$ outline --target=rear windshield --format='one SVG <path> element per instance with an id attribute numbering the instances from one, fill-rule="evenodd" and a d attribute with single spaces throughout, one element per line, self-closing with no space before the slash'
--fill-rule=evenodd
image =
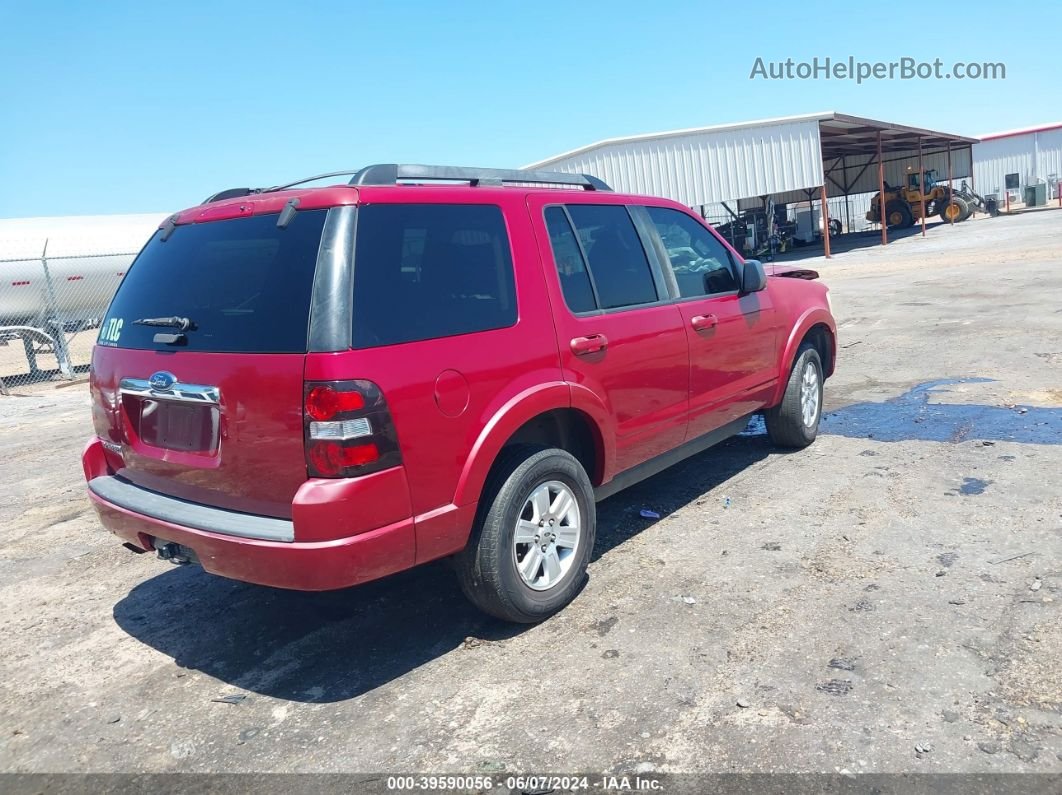
<path id="1" fill-rule="evenodd" d="M 306 352 L 309 309 L 315 269 L 326 209 L 298 212 L 285 228 L 277 228 L 277 214 L 177 226 L 165 242 L 157 232 L 133 264 L 112 302 L 99 334 L 99 344 L 133 349 L 183 349 L 212 352 Z M 176 345 L 153 341 L 157 334 L 178 334 L 178 328 L 137 324 L 136 320 L 183 317 L 195 324 Z"/>

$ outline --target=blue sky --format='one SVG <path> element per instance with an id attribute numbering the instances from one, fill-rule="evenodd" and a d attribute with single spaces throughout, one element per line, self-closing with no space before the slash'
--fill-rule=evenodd
<path id="1" fill-rule="evenodd" d="M 967 0 L 955 7 L 940 3 L 702 2 L 327 2 L 32 2 L 0 0 L 0 217 L 165 211 L 187 206 L 226 186 L 267 184 L 374 162 L 423 162 L 514 167 L 606 137 L 827 110 L 831 110 L 971 135 L 1058 120 L 1061 115 L 1058 64 L 1062 3 L 1052 0 L 1013 3 Z M 884 62 L 906 56 L 945 61 L 1003 61 L 1008 78 L 1000 81 L 768 81 L 748 79 L 755 57 L 773 60 L 849 57 Z"/>

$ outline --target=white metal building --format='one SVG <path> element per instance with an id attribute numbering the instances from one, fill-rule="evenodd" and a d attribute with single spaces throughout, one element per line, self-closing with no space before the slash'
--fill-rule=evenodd
<path id="1" fill-rule="evenodd" d="M 784 201 L 782 194 L 793 194 L 791 201 L 806 200 L 806 191 L 821 187 L 826 177 L 837 177 L 828 192 L 858 193 L 878 189 L 878 170 L 866 167 L 877 162 L 877 133 L 881 133 L 885 180 L 893 184 L 902 182 L 910 157 L 918 157 L 917 140 L 922 139 L 926 168 L 935 168 L 943 175 L 947 173 L 946 150 L 950 144 L 953 176 L 959 178 L 970 174 L 970 147 L 976 139 L 829 112 L 607 139 L 524 166 L 562 171 L 593 173 L 620 191 L 667 196 L 690 206 L 773 195 Z"/>
<path id="2" fill-rule="evenodd" d="M 721 205 L 730 215 L 772 199 L 775 203 L 812 202 L 827 197 L 845 197 L 877 192 L 882 183 L 903 184 L 913 163 L 916 169 L 920 153 L 925 169 L 936 169 L 941 179 L 969 177 L 971 170 L 973 138 L 832 112 L 820 113 L 610 139 L 569 151 L 525 167 L 591 173 L 623 192 L 666 196 L 709 215 L 709 209 Z"/>
<path id="3" fill-rule="evenodd" d="M 1062 123 L 995 133 L 981 136 L 981 142 L 973 146 L 974 168 L 974 187 L 980 194 L 997 196 L 1002 202 L 1007 186 L 1007 176 L 1011 175 L 1011 201 L 1023 201 L 1023 189 L 1028 185 L 1047 184 L 1047 199 L 1057 199 L 1059 180 L 1062 176 Z"/>

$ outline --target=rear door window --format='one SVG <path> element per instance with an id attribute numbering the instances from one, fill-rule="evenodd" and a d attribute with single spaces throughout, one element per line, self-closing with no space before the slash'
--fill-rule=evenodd
<path id="1" fill-rule="evenodd" d="M 114 298 L 102 325 L 98 345 L 139 349 L 175 349 L 171 345 L 153 342 L 156 333 L 175 333 L 178 329 L 137 324 L 137 320 L 171 317 L 187 317 L 195 326 L 185 333 L 179 349 L 213 352 L 287 353 L 306 352 L 308 318 L 317 257 L 326 210 L 299 211 L 285 228 L 277 228 L 277 214 L 177 226 L 165 242 L 157 232 L 134 262 Z"/>
<path id="2" fill-rule="evenodd" d="M 354 262 L 353 347 L 363 348 L 438 338 L 509 327 L 516 322 L 517 312 L 511 249 L 501 208 L 491 205 L 402 204 L 365 205 L 358 212 Z"/>
<path id="3" fill-rule="evenodd" d="M 545 219 L 560 283 L 566 304 L 573 313 L 581 313 L 596 310 L 597 303 L 588 271 L 580 247 L 565 211 L 562 207 L 555 206 L 546 208 Z"/>
<path id="4" fill-rule="evenodd" d="M 648 214 L 663 242 L 681 297 L 702 296 L 737 291 L 738 285 L 730 253 L 721 241 L 693 218 L 675 209 L 658 207 L 646 207 Z"/>
<path id="5" fill-rule="evenodd" d="M 637 231 L 626 207 L 621 205 L 603 205 L 574 204 L 566 206 L 582 249 L 586 256 L 599 303 L 601 309 L 613 309 L 650 303 L 658 300 L 657 290 L 650 266 Z"/>

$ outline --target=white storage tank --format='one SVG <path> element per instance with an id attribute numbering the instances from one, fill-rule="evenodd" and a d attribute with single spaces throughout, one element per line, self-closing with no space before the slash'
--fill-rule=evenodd
<path id="1" fill-rule="evenodd" d="M 130 263 L 168 214 L 162 213 L 148 214 L 0 219 L 0 326 L 35 325 L 44 315 L 53 314 L 64 324 L 83 322 L 101 317 Z M 50 276 L 56 306 L 49 307 L 47 285 Z"/>

